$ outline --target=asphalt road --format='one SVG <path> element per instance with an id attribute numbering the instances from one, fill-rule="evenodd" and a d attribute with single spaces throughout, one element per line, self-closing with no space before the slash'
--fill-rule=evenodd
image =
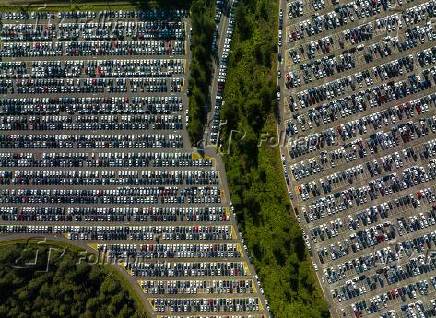
<path id="1" fill-rule="evenodd" d="M 229 24 L 229 11 L 225 11 L 221 16 L 218 26 L 217 57 L 213 61 L 213 76 L 211 81 L 210 90 L 210 107 L 208 110 L 207 118 L 203 140 L 205 145 L 208 146 L 210 143 L 210 137 L 212 121 L 214 112 L 214 108 L 216 104 L 216 100 L 218 89 L 218 78 L 219 66 L 223 52 L 227 29 Z M 230 0 L 228 1 L 234 1 Z"/>
<path id="2" fill-rule="evenodd" d="M 213 77 L 211 83 L 210 91 L 211 103 L 210 101 L 211 109 L 208 113 L 208 119 L 203 138 L 204 142 L 204 152 L 206 156 L 214 159 L 215 169 L 220 172 L 220 182 L 224 195 L 223 204 L 227 205 L 231 204 L 230 195 L 230 191 L 227 180 L 224 163 L 216 147 L 209 144 L 210 136 L 210 130 L 212 121 L 218 88 L 218 76 L 219 62 L 224 50 L 224 43 L 229 22 L 228 14 L 222 14 L 220 22 L 218 26 L 218 62 L 215 60 L 213 67 L 214 67 Z M 231 213 L 231 222 L 236 230 L 236 241 L 241 242 L 241 237 L 235 213 Z M 250 258 L 246 250 L 242 248 L 243 252 L 243 258 L 247 260 L 247 264 L 254 277 L 255 274 L 255 268 L 251 263 Z M 262 314 L 266 317 L 270 316 L 269 312 L 265 311 L 267 307 L 263 293 L 258 292 L 258 295 L 263 308 L 265 309 Z M 260 291 L 261 287 L 256 279 L 254 279 L 258 291 Z"/>

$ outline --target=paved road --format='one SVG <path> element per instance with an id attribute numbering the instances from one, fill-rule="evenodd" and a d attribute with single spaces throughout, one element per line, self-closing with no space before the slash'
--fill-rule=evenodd
<path id="1" fill-rule="evenodd" d="M 231 204 L 230 191 L 226 177 L 225 166 L 220 154 L 217 151 L 217 147 L 209 145 L 210 135 L 210 131 L 214 110 L 218 88 L 218 73 L 220 57 L 222 56 L 224 48 L 224 43 L 229 22 L 228 14 L 231 12 L 227 11 L 222 16 L 218 28 L 219 32 L 218 37 L 218 61 L 215 61 L 214 65 L 214 69 L 210 92 L 211 92 L 211 109 L 208 114 L 208 119 L 203 138 L 205 147 L 204 152 L 205 156 L 214 158 L 215 168 L 220 174 L 220 183 L 224 193 L 224 200 L 221 202 L 226 205 Z M 231 212 L 231 222 L 236 230 L 237 241 L 241 242 L 242 237 L 241 237 L 235 214 Z M 251 263 L 250 258 L 246 250 L 243 248 L 243 258 L 247 260 L 247 264 L 254 277 L 255 274 L 255 268 Z M 265 310 L 267 308 L 264 295 L 259 292 L 259 298 L 264 309 L 263 314 L 268 317 L 271 315 Z M 258 291 L 262 290 L 256 279 L 254 279 Z"/>
<path id="2" fill-rule="evenodd" d="M 224 44 L 229 23 L 229 17 L 231 4 L 230 3 L 234 0 L 229 0 L 229 4 L 228 9 L 225 10 L 222 15 L 220 21 L 218 25 L 218 36 L 217 51 L 217 55 L 213 62 L 213 76 L 211 81 L 210 90 L 210 95 L 211 99 L 210 104 L 210 108 L 208 111 L 207 118 L 203 140 L 207 146 L 210 142 L 210 138 L 211 128 L 218 89 L 218 77 L 219 67 L 221 59 L 224 49 Z"/>
<path id="3" fill-rule="evenodd" d="M 223 188 L 225 195 L 225 201 L 222 202 L 225 204 L 230 204 L 230 191 L 227 180 L 225 170 L 225 166 L 220 155 L 216 152 L 216 148 L 211 147 L 207 147 L 204 154 L 215 159 L 215 166 L 216 170 L 220 172 L 221 182 L 221 187 Z M 241 243 L 241 237 L 235 214 L 231 212 L 231 222 L 236 230 L 236 240 Z M 251 262 L 247 250 L 243 249 L 243 258 L 247 260 L 247 264 L 251 273 L 254 276 L 256 272 L 254 267 Z M 259 299 L 262 304 L 263 308 L 267 309 L 267 307 L 263 293 L 259 293 Z M 255 278 L 254 280 L 257 286 L 258 291 L 262 290 Z M 265 310 L 264 313 L 266 317 L 270 317 L 270 313 Z"/>

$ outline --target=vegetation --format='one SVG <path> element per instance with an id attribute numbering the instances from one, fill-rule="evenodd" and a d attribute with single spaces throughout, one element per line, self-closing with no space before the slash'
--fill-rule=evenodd
<path id="1" fill-rule="evenodd" d="M 32 11 L 49 12 L 78 11 L 90 11 L 113 10 L 131 10 L 135 9 L 135 4 L 133 4 L 128 1 L 122 1 L 113 3 L 108 1 L 94 1 L 90 2 L 82 1 L 66 1 L 64 2 L 51 0 L 47 1 L 41 0 L 32 1 L 24 0 L 9 0 L 4 1 L 0 0 L 0 12 L 6 12 L 15 11 L 28 12 Z"/>
<path id="2" fill-rule="evenodd" d="M 191 49 L 191 55 L 192 57 L 190 67 L 189 90 L 189 120 L 188 131 L 192 143 L 195 144 L 202 139 L 207 116 L 207 109 L 210 100 L 209 87 L 211 83 L 212 73 L 212 59 L 211 46 L 215 24 L 214 20 L 215 0 L 193 0 L 191 6 L 191 14 L 190 12 L 192 26 Z"/>
<path id="3" fill-rule="evenodd" d="M 225 150 L 229 146 L 230 152 L 224 158 L 234 206 L 237 212 L 238 220 L 275 317 L 328 317 L 329 313 L 309 261 L 298 225 L 289 212 L 291 208 L 283 176 L 278 147 L 258 146 L 264 133 L 275 137 L 275 76 L 276 62 L 274 57 L 276 39 L 277 19 L 277 1 L 261 0 L 239 0 L 234 37 L 225 92 L 225 103 L 222 110 L 222 118 L 228 122 L 221 134 Z M 29 246 L 18 245 L 13 249 L 0 249 L 0 317 L 46 317 L 50 316 L 93 317 L 141 317 L 134 313 L 135 304 L 130 296 L 122 289 L 119 281 L 107 275 L 108 270 L 99 266 L 76 265 L 77 254 L 71 251 L 53 263 L 49 272 L 36 272 L 34 268 L 18 269 L 9 267 L 19 256 L 30 257 Z M 214 28 L 213 16 L 214 0 L 152 0 L 148 1 L 134 0 L 133 5 L 150 6 L 165 4 L 171 6 L 175 4 L 191 9 L 192 29 L 192 40 L 191 45 L 192 59 L 189 83 L 190 95 L 189 103 L 190 119 L 188 130 L 193 144 L 202 138 L 206 115 L 206 106 L 208 102 L 212 65 L 210 46 Z M 40 256 L 47 255 L 47 250 L 43 250 Z"/>
<path id="4" fill-rule="evenodd" d="M 182 9 L 189 10 L 192 0 L 131 0 L 129 1 L 137 7 L 138 7 L 142 9 L 153 9 L 157 8 L 170 9 Z"/>
<path id="5" fill-rule="evenodd" d="M 171 9 L 176 8 L 189 10 L 191 4 L 191 0 L 129 0 L 112 2 L 108 0 L 94 0 L 90 1 L 86 0 L 66 0 L 62 1 L 54 0 L 0 0 L 0 12 L 18 11 L 25 12 L 35 11 L 48 12 L 79 11 L 125 10 L 146 9 L 157 9 L 155 8 Z"/>
<path id="6" fill-rule="evenodd" d="M 212 76 L 212 57 L 211 47 L 215 25 L 214 17 L 215 15 L 215 0 L 133 0 L 131 1 L 142 8 L 159 7 L 182 8 L 189 9 L 190 13 L 192 32 L 189 30 L 191 38 L 190 49 L 191 47 L 191 54 L 190 73 L 188 85 L 189 93 L 189 123 L 187 128 L 190 138 L 192 144 L 196 144 L 202 139 L 207 118 L 207 111 L 210 101 L 210 94 L 209 90 Z"/>
<path id="7" fill-rule="evenodd" d="M 276 64 L 275 57 L 277 32 L 271 32 L 277 28 L 278 1 L 260 0 L 240 0 L 237 10 L 236 25 L 229 62 L 229 70 L 224 95 L 225 103 L 222 110 L 222 119 L 227 120 L 227 124 L 221 135 L 224 150 L 230 150 L 224 157 L 233 205 L 237 214 L 238 222 L 248 246 L 255 267 L 263 283 L 266 296 L 275 317 L 329 317 L 329 312 L 306 252 L 300 229 L 294 217 L 290 215 L 291 208 L 283 175 L 279 151 L 279 147 L 265 144 L 258 146 L 264 135 L 276 136 L 276 124 L 274 114 L 276 107 L 275 97 L 276 93 Z"/>
<path id="8" fill-rule="evenodd" d="M 19 243 L 0 247 L 0 304 L 0 317 L 79 317 L 83 318 L 92 317 L 132 317 L 139 318 L 145 316 L 129 294 L 123 287 L 115 272 L 98 265 L 91 265 L 85 261 L 79 262 L 80 256 L 76 250 L 67 249 L 63 255 L 63 248 L 57 246 L 50 253 L 50 260 L 48 264 L 49 249 L 53 245 L 30 243 Z M 36 251 L 38 251 L 37 261 L 35 262 Z"/>

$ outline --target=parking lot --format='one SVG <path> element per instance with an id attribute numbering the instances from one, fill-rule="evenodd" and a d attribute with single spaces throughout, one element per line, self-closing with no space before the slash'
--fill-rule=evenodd
<path id="1" fill-rule="evenodd" d="M 204 139 L 207 144 L 217 145 L 219 139 L 220 123 L 220 114 L 223 103 L 223 96 L 224 88 L 227 76 L 227 67 L 235 21 L 235 10 L 239 0 L 217 0 L 216 5 L 217 14 L 222 17 L 220 22 L 217 23 L 216 35 L 214 37 L 213 44 L 216 48 L 217 61 L 214 64 L 214 73 L 211 86 L 211 108 L 208 114 L 207 125 L 204 134 Z M 220 21 L 216 17 L 215 21 Z"/>
<path id="2" fill-rule="evenodd" d="M 286 146 L 282 152 L 286 181 L 297 218 L 303 230 L 304 239 L 313 259 L 313 265 L 334 317 L 436 317 L 435 243 L 436 239 L 436 94 L 434 89 L 436 78 L 436 60 L 434 18 L 435 2 L 422 0 L 408 1 L 335 1 L 314 0 L 307 2 L 293 0 L 283 1 L 279 19 L 278 49 L 279 73 L 277 97 L 280 102 L 281 130 L 286 137 Z"/>
<path id="3" fill-rule="evenodd" d="M 57 13 L 33 12 L 1 13 L 0 44 L 0 231 L 4 235 L 31 235 L 59 237 L 89 243 L 109 262 L 119 264 L 141 288 L 155 317 L 268 317 L 262 295 L 263 291 L 246 255 L 246 248 L 235 223 L 232 208 L 222 185 L 222 170 L 218 171 L 215 159 L 193 153 L 186 129 L 188 123 L 187 76 L 189 69 L 189 30 L 186 11 L 144 11 L 65 12 Z"/>

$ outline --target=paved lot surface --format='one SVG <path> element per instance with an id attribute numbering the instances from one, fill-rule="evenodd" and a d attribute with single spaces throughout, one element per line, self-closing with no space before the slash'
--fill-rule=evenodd
<path id="1" fill-rule="evenodd" d="M 435 266 L 433 254 L 435 240 L 435 151 L 436 133 L 434 24 L 432 23 L 435 7 L 434 1 L 332 1 L 281 1 L 279 45 L 278 86 L 280 116 L 278 134 L 283 141 L 281 151 L 289 193 L 319 280 L 334 317 L 435 317 Z"/>
<path id="2" fill-rule="evenodd" d="M 184 15 L 120 16 L 110 13 L 94 16 L 3 16 L 0 71 L 2 95 L 0 102 L 0 175 L 0 228 L 3 240 L 36 236 L 68 240 L 88 250 L 91 243 L 108 262 L 121 261 L 122 266 L 116 266 L 142 294 L 148 308 L 154 317 L 268 317 L 265 302 L 243 244 L 230 205 L 228 188 L 223 164 L 213 149 L 207 149 L 205 159 L 193 152 L 185 127 L 187 111 L 186 80 L 189 73 L 189 22 Z M 220 31 L 226 30 L 226 17 L 222 17 Z M 219 53 L 224 44 L 219 41 Z"/>

